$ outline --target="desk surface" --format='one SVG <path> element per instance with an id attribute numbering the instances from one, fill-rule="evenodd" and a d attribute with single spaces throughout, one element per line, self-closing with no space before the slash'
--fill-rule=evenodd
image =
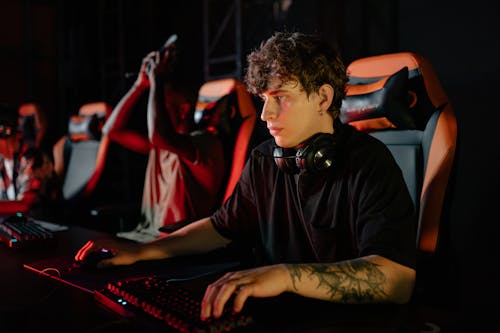
<path id="1" fill-rule="evenodd" d="M 23 264 L 36 262 L 58 257 L 71 256 L 88 240 L 111 236 L 104 233 L 75 226 L 71 226 L 68 230 L 57 232 L 54 241 L 46 246 L 24 249 L 11 249 L 1 244 L 0 255 L 0 333 L 12 333 L 44 331 L 49 332 L 173 332 L 164 325 L 149 317 L 139 317 L 135 319 L 126 319 L 100 306 L 94 299 L 92 294 L 23 268 Z M 292 295 L 283 295 L 272 299 L 253 299 L 247 305 L 254 313 L 256 324 L 250 332 L 264 333 L 279 330 L 283 332 L 385 332 L 433 332 L 433 324 L 445 332 L 442 328 L 456 325 L 448 310 L 442 308 L 424 307 L 411 304 L 402 306 L 392 305 L 346 306 L 305 299 Z M 210 267 L 213 257 L 201 256 L 187 259 L 180 259 L 172 263 L 176 271 L 197 267 Z M 150 270 L 153 275 L 160 266 L 156 263 L 141 263 L 140 268 Z M 133 273 L 133 268 L 127 266 L 113 272 L 114 276 L 122 272 L 124 277 Z M 101 274 L 97 285 L 106 283 L 107 274 Z"/>

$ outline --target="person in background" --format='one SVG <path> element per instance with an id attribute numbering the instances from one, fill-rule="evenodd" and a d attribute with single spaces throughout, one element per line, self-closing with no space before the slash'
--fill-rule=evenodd
<path id="1" fill-rule="evenodd" d="M 47 152 L 51 150 L 52 146 L 49 144 L 47 135 L 49 125 L 46 113 L 40 104 L 31 102 L 32 103 L 25 103 L 20 105 L 18 109 L 19 115 L 19 131 L 23 133 L 23 141 L 24 149 L 32 147 L 37 147 Z"/>
<path id="2" fill-rule="evenodd" d="M 249 55 L 245 81 L 250 92 L 260 96 L 264 102 L 261 117 L 273 137 L 253 149 L 233 194 L 217 211 L 162 238 L 145 244 L 129 244 L 115 240 L 90 240 L 75 254 L 75 259 L 82 259 L 91 252 L 104 248 L 110 249 L 114 257 L 100 261 L 99 267 L 131 264 L 136 262 L 203 253 L 232 244 L 250 248 L 255 254 L 254 263 L 235 271 L 228 272 L 207 286 L 199 313 L 202 318 L 219 317 L 231 298 L 233 311 L 240 312 L 249 297 L 271 297 L 286 293 L 294 293 L 305 297 L 341 303 L 407 303 L 412 297 L 416 274 L 416 212 L 401 171 L 387 147 L 380 141 L 339 121 L 338 117 L 347 82 L 346 69 L 338 53 L 318 36 L 299 33 L 277 32 Z"/>
<path id="3" fill-rule="evenodd" d="M 18 213 L 23 213 L 34 218 L 50 220 L 56 216 L 58 204 L 61 197 L 61 188 L 54 171 L 52 161 L 48 155 L 39 148 L 35 147 L 26 147 L 23 143 L 23 135 L 18 129 L 18 110 L 13 106 L 7 103 L 0 103 L 0 215 L 6 216 Z"/>
<path id="4" fill-rule="evenodd" d="M 177 70 L 175 43 L 162 51 L 153 51 L 144 57 L 137 79 L 129 90 L 118 103 L 102 129 L 112 140 L 136 152 L 149 154 L 143 189 L 141 212 L 141 218 L 136 228 L 129 232 L 119 232 L 117 236 L 142 242 L 151 240 L 161 236 L 160 228 L 176 223 L 208 215 L 216 209 L 222 187 L 225 170 L 225 163 L 222 143 L 218 136 L 215 127 L 197 128 L 194 119 L 194 107 L 197 96 L 182 77 L 182 73 Z M 148 132 L 144 133 L 133 128 L 130 123 L 132 111 L 138 108 L 140 98 L 147 93 L 147 110 L 140 110 L 147 119 Z"/>

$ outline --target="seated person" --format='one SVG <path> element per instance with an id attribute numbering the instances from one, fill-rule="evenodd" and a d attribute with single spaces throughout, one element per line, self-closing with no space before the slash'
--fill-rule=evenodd
<path id="1" fill-rule="evenodd" d="M 141 220 L 134 231 L 118 233 L 118 236 L 139 241 L 148 241 L 161 235 L 159 228 L 177 222 L 192 219 L 209 214 L 215 210 L 222 188 L 225 170 L 225 162 L 222 143 L 212 127 L 197 130 L 194 120 L 194 109 L 196 94 L 186 88 L 180 78 L 181 73 L 175 71 L 174 64 L 173 46 L 163 55 L 158 51 L 151 52 L 143 60 L 141 68 L 135 83 L 123 97 L 114 109 L 103 129 L 110 139 L 134 151 L 149 155 L 143 190 L 141 213 Z M 136 108 L 141 96 L 149 90 L 147 110 L 143 110 L 148 126 L 148 134 L 134 129 L 129 122 L 132 111 Z"/>
<path id="2" fill-rule="evenodd" d="M 249 297 L 270 297 L 288 292 L 311 298 L 341 303 L 407 303 L 412 296 L 416 273 L 416 218 L 415 209 L 401 171 L 387 147 L 380 141 L 338 120 L 347 80 L 346 69 L 337 52 L 317 36 L 298 33 L 279 33 L 272 36 L 248 56 L 248 67 L 245 79 L 249 91 L 260 96 L 264 102 L 261 117 L 273 137 L 254 148 L 233 193 L 215 213 L 189 224 L 167 236 L 146 244 L 133 243 L 116 240 L 91 240 L 78 251 L 75 258 L 82 258 L 96 250 L 106 248 L 115 255 L 99 262 L 100 267 L 131 264 L 138 261 L 153 260 L 204 253 L 232 244 L 251 249 L 255 256 L 255 267 L 229 272 L 209 285 L 205 292 L 200 311 L 202 318 L 219 317 L 233 295 L 233 311 L 240 312 Z"/>
<path id="3" fill-rule="evenodd" d="M 38 103 L 25 103 L 18 107 L 19 117 L 19 131 L 23 133 L 23 141 L 24 149 L 35 147 L 49 151 L 48 143 L 46 135 L 47 134 L 48 124 L 47 116 L 44 110 Z"/>
<path id="4" fill-rule="evenodd" d="M 16 108 L 3 102 L 0 106 L 0 214 L 5 216 L 20 212 L 24 213 L 32 217 L 42 219 L 52 219 L 57 214 L 56 210 L 61 196 L 60 185 L 54 172 L 52 161 L 49 156 L 40 149 L 35 147 L 27 148 L 23 145 L 23 135 L 18 130 L 18 112 Z"/>

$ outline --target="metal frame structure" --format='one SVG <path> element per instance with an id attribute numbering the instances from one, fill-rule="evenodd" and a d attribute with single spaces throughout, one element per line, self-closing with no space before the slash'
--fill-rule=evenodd
<path id="1" fill-rule="evenodd" d="M 208 81 L 224 77 L 232 77 L 241 78 L 242 72 L 242 53 L 241 8 L 241 0 L 204 0 L 203 16 L 203 20 L 204 80 Z"/>

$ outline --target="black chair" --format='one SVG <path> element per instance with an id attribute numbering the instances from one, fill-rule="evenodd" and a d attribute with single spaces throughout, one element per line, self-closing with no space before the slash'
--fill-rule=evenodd
<path id="1" fill-rule="evenodd" d="M 64 223 L 83 225 L 95 229 L 109 231 L 116 229 L 124 228 L 123 221 L 119 219 L 117 213 L 107 214 L 109 206 L 118 207 L 117 204 L 125 201 L 126 193 L 126 182 L 120 165 L 123 161 L 120 154 L 120 147 L 109 140 L 107 136 L 102 133 L 102 127 L 113 109 L 105 102 L 94 102 L 82 105 L 77 114 L 70 117 L 68 124 L 68 132 L 56 142 L 53 147 L 54 169 L 62 184 L 62 198 L 60 218 Z"/>
<path id="2" fill-rule="evenodd" d="M 68 133 L 59 139 L 53 147 L 54 167 L 56 174 L 61 178 L 63 197 L 65 201 L 77 201 L 90 196 L 94 191 L 100 178 L 106 162 L 106 156 L 109 146 L 109 139 L 101 131 L 103 124 L 111 112 L 111 108 L 105 102 L 97 102 L 83 105 L 80 109 L 77 115 L 73 115 L 69 120 L 68 127 Z"/>

